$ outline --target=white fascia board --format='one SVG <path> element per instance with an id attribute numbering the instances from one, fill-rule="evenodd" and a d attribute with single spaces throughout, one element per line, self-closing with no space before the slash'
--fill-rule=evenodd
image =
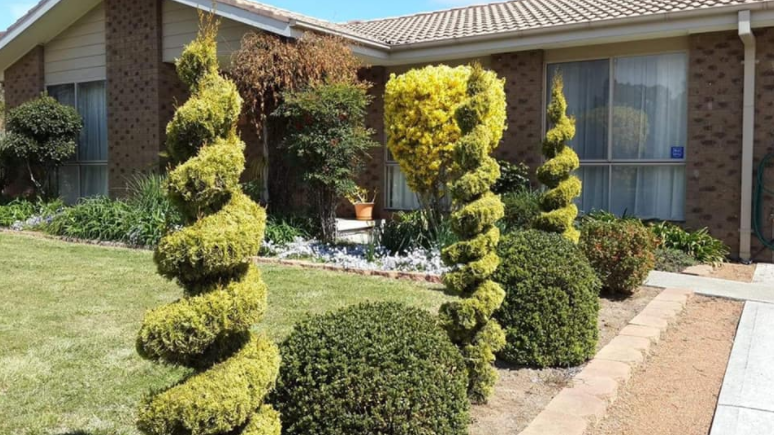
<path id="1" fill-rule="evenodd" d="M 52 8 L 61 2 L 63 0 L 48 0 L 41 5 L 32 15 L 28 16 L 18 25 L 0 38 L 0 51 L 4 49 L 9 43 L 15 39 L 26 30 L 34 23 L 44 15 L 49 12 Z"/>
<path id="2" fill-rule="evenodd" d="M 289 21 L 284 21 L 279 19 L 273 18 L 224 3 L 217 2 L 215 12 L 218 16 L 242 23 L 262 30 L 286 37 L 294 37 L 294 33 Z M 210 11 L 213 5 L 212 0 L 173 0 L 174 2 L 205 11 Z"/>

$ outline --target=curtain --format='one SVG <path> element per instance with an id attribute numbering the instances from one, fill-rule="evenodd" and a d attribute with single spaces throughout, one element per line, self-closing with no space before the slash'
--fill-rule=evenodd
<path id="1" fill-rule="evenodd" d="M 387 164 L 387 198 L 386 205 L 388 209 L 399 210 L 415 210 L 421 208 L 416 194 L 409 188 L 404 175 L 397 164 Z"/>
<path id="2" fill-rule="evenodd" d="M 678 221 L 684 220 L 685 198 L 685 166 L 680 165 L 672 166 L 613 166 L 613 175 L 611 197 L 612 204 L 611 211 L 618 215 L 633 215 L 646 220 L 652 219 Z"/>
<path id="3" fill-rule="evenodd" d="M 608 59 L 601 60 L 552 64 L 548 66 L 547 101 L 551 103 L 551 85 L 555 76 L 561 72 L 564 83 L 564 91 L 568 106 L 567 114 L 576 118 L 576 134 L 571 144 L 572 148 L 577 152 L 581 160 L 606 160 L 608 156 L 608 143 L 610 66 Z"/>
<path id="4" fill-rule="evenodd" d="M 78 84 L 77 109 L 83 120 L 84 127 L 81 133 L 78 150 L 78 159 L 82 162 L 107 161 L 107 123 L 105 82 L 93 82 Z"/>
<path id="5" fill-rule="evenodd" d="M 609 166 L 584 166 L 579 169 L 576 175 L 582 180 L 582 193 L 576 200 L 576 204 L 581 212 L 585 214 L 595 210 L 609 210 L 608 197 L 609 199 L 609 182 L 610 170 Z"/>
<path id="6" fill-rule="evenodd" d="M 101 196 L 107 196 L 107 165 L 80 165 L 80 188 L 82 197 Z"/>
<path id="7" fill-rule="evenodd" d="M 683 53 L 639 57 L 619 58 L 615 60 L 615 72 L 613 114 L 613 160 L 647 159 L 652 160 L 668 160 L 672 158 L 671 151 L 673 147 L 685 147 L 687 135 L 687 91 L 686 84 L 687 58 Z"/>

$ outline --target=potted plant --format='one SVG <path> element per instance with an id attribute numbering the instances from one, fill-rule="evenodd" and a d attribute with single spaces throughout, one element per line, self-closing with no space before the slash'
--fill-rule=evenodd
<path id="1" fill-rule="evenodd" d="M 368 200 L 370 193 L 368 189 L 362 187 L 356 186 L 353 191 L 353 192 L 347 195 L 347 199 L 351 202 L 355 209 L 356 219 L 360 221 L 369 221 L 373 220 L 373 213 L 376 195 L 377 193 L 375 189 L 373 197 L 370 201 Z"/>

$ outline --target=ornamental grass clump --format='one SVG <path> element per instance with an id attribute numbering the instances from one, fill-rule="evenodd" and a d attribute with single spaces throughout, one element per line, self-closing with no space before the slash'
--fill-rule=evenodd
<path id="1" fill-rule="evenodd" d="M 493 72 L 485 71 L 478 65 L 471 68 L 467 81 L 467 101 L 457 108 L 455 116 L 462 135 L 455 145 L 452 153 L 456 170 L 456 180 L 450 186 L 455 209 L 451 216 L 451 226 L 460 241 L 444 249 L 442 255 L 445 263 L 455 268 L 444 276 L 444 282 L 449 290 L 461 296 L 462 300 L 445 304 L 440 311 L 441 322 L 455 344 L 459 346 L 467 363 L 469 378 L 468 390 L 471 401 L 484 402 L 491 393 L 497 377 L 493 365 L 495 354 L 506 343 L 503 331 L 491 317 L 501 304 L 505 295 L 503 289 L 491 279 L 500 262 L 496 252 L 501 231 L 494 225 L 504 216 L 504 206 L 499 197 L 490 190 L 500 176 L 499 165 L 490 155 L 500 142 L 505 127 L 505 102 L 504 83 Z"/>
<path id="2" fill-rule="evenodd" d="M 563 93 L 563 80 L 560 74 L 553 79 L 551 104 L 548 109 L 548 118 L 553 128 L 547 132 L 543 145 L 543 153 L 546 160 L 545 164 L 537 169 L 537 178 L 549 189 L 541 196 L 540 203 L 541 213 L 535 221 L 534 227 L 544 231 L 562 234 L 566 238 L 575 243 L 579 241 L 580 233 L 574 226 L 574 222 L 578 214 L 578 209 L 573 200 L 580 195 L 582 187 L 580 179 L 571 174 L 580 167 L 579 158 L 569 145 L 575 134 L 575 120 L 567 116 L 567 103 Z"/>
<path id="3" fill-rule="evenodd" d="M 194 373 L 177 384 L 150 394 L 140 404 L 136 425 L 143 433 L 157 435 L 187 434 L 206 435 L 225 434 L 276 435 L 280 433 L 279 414 L 263 401 L 273 387 L 279 370 L 280 358 L 277 346 L 268 339 L 252 333 L 250 328 L 263 316 L 267 302 L 267 289 L 257 268 L 249 263 L 249 257 L 257 253 L 263 236 L 266 218 L 265 211 L 246 196 L 239 187 L 239 177 L 244 168 L 243 144 L 237 136 L 236 129 L 241 101 L 234 85 L 219 74 L 216 55 L 217 20 L 211 15 L 202 15 L 199 36 L 185 50 L 177 64 L 178 74 L 191 90 L 192 98 L 179 108 L 168 128 L 168 148 L 177 166 L 170 174 L 165 188 L 184 219 L 185 227 L 164 237 L 153 255 L 160 274 L 181 284 L 186 296 L 174 303 L 151 310 L 146 314 L 137 339 L 138 353 L 147 360 L 192 368 Z"/>

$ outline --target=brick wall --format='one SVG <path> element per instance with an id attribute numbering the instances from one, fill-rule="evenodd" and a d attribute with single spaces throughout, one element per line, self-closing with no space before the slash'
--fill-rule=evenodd
<path id="1" fill-rule="evenodd" d="M 756 173 L 762 159 L 765 155 L 774 153 L 774 28 L 767 28 L 756 32 L 757 42 L 757 58 L 758 62 L 756 82 L 756 114 L 755 133 L 754 156 L 755 160 L 754 165 Z M 763 233 L 768 239 L 772 239 L 772 230 L 771 217 L 774 213 L 774 195 L 765 194 L 763 204 Z M 754 234 L 752 240 L 752 254 L 760 253 L 755 259 L 769 262 L 773 261 L 774 253 L 768 250 L 762 250 L 763 246 Z M 765 186 L 770 189 L 774 189 L 774 164 L 766 170 Z"/>
<path id="2" fill-rule="evenodd" d="M 105 0 L 106 20 L 108 134 L 109 150 L 108 154 L 109 166 L 109 191 L 112 196 L 121 196 L 125 191 L 126 178 L 137 172 L 147 173 L 157 171 L 160 165 L 159 153 L 163 150 L 164 126 L 160 114 L 169 114 L 169 101 L 164 101 L 160 98 L 162 69 L 161 52 L 161 0 Z"/>
<path id="3" fill-rule="evenodd" d="M 543 106 L 544 94 L 543 88 L 544 74 L 543 65 L 544 61 L 543 50 L 530 51 L 504 54 L 499 54 L 492 56 L 491 68 L 501 77 L 506 79 L 505 87 L 507 98 L 508 129 L 505 133 L 501 144 L 496 153 L 497 157 L 508 161 L 526 163 L 533 171 L 542 161 L 541 147 L 542 139 Z"/>
<path id="4" fill-rule="evenodd" d="M 385 176 L 385 149 L 386 139 L 384 121 L 384 94 L 386 82 L 388 79 L 386 67 L 376 66 L 360 71 L 360 78 L 371 82 L 373 86 L 368 93 L 374 98 L 369 107 L 366 122 L 367 127 L 375 130 L 374 140 L 383 145 L 370 151 L 370 158 L 366 163 L 366 168 L 360 182 L 362 186 L 368 188 L 371 192 L 378 190 L 375 208 L 375 215 L 382 218 L 387 217 L 385 211 L 385 197 L 386 193 Z M 354 217 L 354 210 L 348 204 L 344 213 Z"/>
<path id="5" fill-rule="evenodd" d="M 743 45 L 735 31 L 690 35 L 690 52 L 688 86 L 688 123 L 686 214 L 686 226 L 693 228 L 708 227 L 713 235 L 723 240 L 731 249 L 734 256 L 739 252 L 739 229 L 742 135 L 743 69 Z"/>
<path id="6" fill-rule="evenodd" d="M 17 106 L 29 100 L 36 98 L 44 89 L 44 50 L 42 46 L 37 46 L 5 71 L 4 74 L 5 98 L 6 104 L 9 109 Z"/>

